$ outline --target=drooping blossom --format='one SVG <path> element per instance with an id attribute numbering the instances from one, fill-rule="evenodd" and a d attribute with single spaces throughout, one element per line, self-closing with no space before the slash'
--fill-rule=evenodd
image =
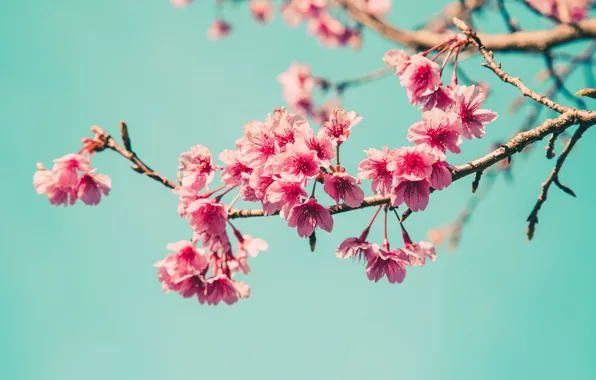
<path id="1" fill-rule="evenodd" d="M 179 196 L 179 201 L 177 211 L 181 217 L 186 218 L 188 214 L 187 213 L 187 209 L 190 204 L 196 200 L 204 197 L 199 195 L 195 192 L 185 187 L 179 186 L 171 191 Z"/>
<path id="2" fill-rule="evenodd" d="M 348 112 L 337 107 L 332 113 L 328 121 L 325 122 L 319 132 L 319 137 L 325 137 L 330 139 L 333 145 L 338 145 L 344 142 L 349 136 L 351 132 L 351 128 L 359 123 L 363 118 L 353 111 Z"/>
<path id="3" fill-rule="evenodd" d="M 430 193 L 429 182 L 426 180 L 421 180 L 417 181 L 401 181 L 391 189 L 391 205 L 396 207 L 404 203 L 414 212 L 424 210 L 428 204 Z"/>
<path id="4" fill-rule="evenodd" d="M 158 279 L 162 284 L 162 288 L 165 292 L 176 291 L 185 297 L 197 295 L 197 292 L 204 292 L 201 276 L 206 271 L 209 261 L 209 256 L 205 254 L 202 249 L 196 249 L 194 243 L 189 241 L 178 241 L 180 242 L 168 244 L 167 249 L 173 253 L 169 255 L 163 260 L 157 262 L 153 265 L 158 268 Z"/>
<path id="5" fill-rule="evenodd" d="M 305 202 L 294 206 L 290 211 L 288 218 L 288 226 L 293 227 L 297 227 L 298 235 L 301 237 L 308 237 L 312 235 L 316 227 L 318 227 L 328 232 L 331 232 L 333 227 L 333 219 L 328 208 L 319 204 L 315 197 L 311 197 Z"/>
<path id="6" fill-rule="evenodd" d="M 228 36 L 232 28 L 231 24 L 222 19 L 216 19 L 210 26 L 207 34 L 210 40 L 217 40 L 222 39 Z"/>
<path id="7" fill-rule="evenodd" d="M 254 19 L 261 23 L 267 23 L 271 21 L 273 17 L 274 13 L 274 9 L 271 0 L 250 0 L 249 7 Z"/>
<path id="8" fill-rule="evenodd" d="M 412 100 L 412 104 L 416 106 L 422 105 L 422 111 L 428 111 L 437 108 L 441 110 L 448 110 L 452 106 L 454 101 L 452 93 L 453 93 L 451 86 L 446 87 L 440 84 L 437 90 L 428 95 L 421 96 Z"/>
<path id="9" fill-rule="evenodd" d="M 335 48 L 341 45 L 340 40 L 345 32 L 345 27 L 343 23 L 332 16 L 327 12 L 322 12 L 317 17 L 310 19 L 307 30 L 310 34 L 318 37 L 320 44 L 329 48 Z"/>
<path id="10" fill-rule="evenodd" d="M 182 185 L 194 191 L 200 191 L 204 188 L 209 185 L 213 178 L 216 170 L 220 169 L 217 165 L 213 164 L 210 150 L 202 145 L 195 145 L 190 148 L 190 151 L 182 153 L 179 159 L 179 169 L 182 173 Z"/>
<path id="11" fill-rule="evenodd" d="M 392 49 L 387 52 L 383 57 L 383 61 L 389 66 L 395 69 L 396 75 L 400 76 L 404 74 L 405 70 L 407 69 L 410 64 L 410 56 L 402 50 L 398 49 Z"/>
<path id="12" fill-rule="evenodd" d="M 587 17 L 593 4 L 593 0 L 565 0 L 561 1 L 557 0 L 525 0 L 525 2 L 544 15 L 563 22 L 563 14 L 567 13 L 570 21 L 576 23 Z M 563 9 L 559 8 L 559 4 L 563 5 L 568 9 Z"/>
<path id="13" fill-rule="evenodd" d="M 433 163 L 438 159 L 427 146 L 423 145 L 412 147 L 405 147 L 397 149 L 393 155 L 394 159 L 388 164 L 388 169 L 394 172 L 395 177 L 399 180 L 415 181 L 427 178 L 431 175 Z"/>
<path id="14" fill-rule="evenodd" d="M 293 3 L 287 3 L 287 2 L 281 5 L 281 15 L 288 25 L 293 28 L 297 27 L 303 20 L 303 16 Z"/>
<path id="15" fill-rule="evenodd" d="M 268 246 L 267 242 L 263 240 L 258 238 L 254 238 L 249 235 L 242 235 L 238 243 L 238 252 L 245 252 L 248 256 L 252 257 L 256 257 L 260 252 L 268 250 Z"/>
<path id="16" fill-rule="evenodd" d="M 209 305 L 216 305 L 222 301 L 227 304 L 230 305 L 238 301 L 239 298 L 248 298 L 250 294 L 250 290 L 249 286 L 242 282 L 232 280 L 224 274 L 218 274 L 218 275 L 208 278 L 205 284 L 205 302 Z"/>
<path id="17" fill-rule="evenodd" d="M 296 144 L 288 144 L 286 147 L 286 152 L 279 155 L 274 165 L 274 167 L 283 179 L 294 181 L 301 181 L 308 178 L 312 178 L 318 175 L 319 171 L 320 163 L 316 153 L 308 148 L 304 142 L 300 142 Z"/>
<path id="18" fill-rule="evenodd" d="M 291 4 L 292 4 L 299 13 L 305 18 L 315 18 L 319 16 L 323 12 L 327 9 L 328 5 L 328 0 L 292 0 Z"/>
<path id="19" fill-rule="evenodd" d="M 419 97 L 430 95 L 437 90 L 441 82 L 439 65 L 423 56 L 419 54 L 417 54 L 410 57 L 410 63 L 405 70 L 400 76 L 400 84 L 406 88 L 408 96 L 411 102 L 417 102 Z"/>
<path id="20" fill-rule="evenodd" d="M 480 109 L 484 98 L 482 90 L 479 86 L 471 85 L 473 86 L 458 86 L 454 89 L 453 96 L 454 100 L 453 111 L 460 117 L 462 124 L 462 136 L 468 139 L 483 138 L 485 131 L 485 124 L 492 122 L 498 117 L 495 112 L 485 109 Z"/>
<path id="21" fill-rule="evenodd" d="M 365 252 L 372 244 L 368 242 L 361 236 L 359 237 L 351 237 L 344 240 L 339 246 L 336 251 L 336 257 L 343 259 L 350 258 L 360 259 L 364 256 Z"/>
<path id="22" fill-rule="evenodd" d="M 368 179 L 372 180 L 371 188 L 374 193 L 380 195 L 385 196 L 389 194 L 394 181 L 394 176 L 388 165 L 395 160 L 392 153 L 386 145 L 380 150 L 371 148 L 365 151 L 368 157 L 368 158 L 361 161 L 358 168 L 359 171 L 358 178 L 363 179 Z"/>
<path id="23" fill-rule="evenodd" d="M 461 121 L 455 113 L 450 112 L 446 113 L 438 108 L 435 108 L 429 111 L 425 111 L 422 116 L 422 121 L 414 123 L 408 130 L 408 140 L 418 145 L 428 146 L 437 155 L 444 158 L 446 150 L 456 153 L 460 153 L 461 134 L 462 130 Z"/>
<path id="24" fill-rule="evenodd" d="M 324 190 L 332 199 L 336 201 L 336 205 L 338 208 L 341 200 L 347 205 L 351 207 L 357 207 L 361 205 L 364 199 L 364 191 L 359 187 L 360 182 L 358 179 L 346 173 L 334 172 L 335 173 L 324 175 Z"/>
<path id="25" fill-rule="evenodd" d="M 410 241 L 410 242 L 405 244 L 403 250 L 406 254 L 408 256 L 410 265 L 415 266 L 423 266 L 425 263 L 427 257 L 432 261 L 436 261 L 436 251 L 432 243 L 424 241 L 418 243 L 414 243 Z"/>
<path id="26" fill-rule="evenodd" d="M 87 205 L 96 205 L 100 202 L 102 195 L 108 196 L 111 188 L 111 180 L 108 176 L 100 174 L 96 174 L 91 171 L 83 174 L 76 186 L 75 190 L 78 198 Z"/>
<path id="27" fill-rule="evenodd" d="M 408 263 L 407 256 L 401 249 L 387 250 L 389 249 L 381 248 L 376 244 L 372 244 L 366 251 L 366 255 L 368 263 L 366 269 L 369 280 L 377 282 L 385 276 L 390 283 L 402 283 L 406 275 L 406 263 Z"/>
<path id="28" fill-rule="evenodd" d="M 58 206 L 63 205 L 65 206 L 74 204 L 77 199 L 76 194 L 73 189 L 68 189 L 64 190 L 56 184 L 56 182 L 52 172 L 44 168 L 42 164 L 38 163 L 37 165 L 38 169 L 34 175 L 33 184 L 36 190 L 37 194 L 45 194 L 48 198 L 50 204 Z"/>
<path id="29" fill-rule="evenodd" d="M 243 158 L 239 151 L 225 150 L 219 155 L 219 159 L 227 165 L 222 171 L 221 176 L 222 181 L 226 184 L 227 187 L 233 187 L 247 181 L 253 170 L 252 168 L 248 167 L 244 161 L 244 156 Z"/>
<path id="30" fill-rule="evenodd" d="M 224 232 L 227 218 L 227 213 L 223 204 L 215 202 L 213 199 L 198 199 L 190 204 L 187 208 L 188 219 L 194 231 L 200 234 L 219 235 Z"/>
<path id="31" fill-rule="evenodd" d="M 215 234 L 210 233 L 207 231 L 200 233 L 195 232 L 193 239 L 199 240 L 200 239 L 204 248 L 210 251 L 216 252 L 221 250 L 224 251 L 231 249 L 230 241 L 227 233 Z"/>
<path id="32" fill-rule="evenodd" d="M 449 164 L 444 161 L 436 161 L 432 167 L 432 172 L 429 180 L 431 187 L 437 190 L 441 190 L 449 186 L 452 182 L 452 177 L 451 172 L 449 168 Z"/>
<path id="33" fill-rule="evenodd" d="M 73 154 L 71 153 L 55 160 L 52 170 L 55 185 L 64 190 L 71 189 L 75 187 L 78 181 L 78 172 L 89 172 L 92 168 L 88 159 L 82 155 L 78 154 Z"/>
<path id="34" fill-rule="evenodd" d="M 299 63 L 292 63 L 288 69 L 288 70 L 278 75 L 278 81 L 282 88 L 282 96 L 285 102 L 295 111 L 304 111 L 308 114 L 312 108 L 312 92 L 315 84 L 315 80 L 308 65 Z"/>

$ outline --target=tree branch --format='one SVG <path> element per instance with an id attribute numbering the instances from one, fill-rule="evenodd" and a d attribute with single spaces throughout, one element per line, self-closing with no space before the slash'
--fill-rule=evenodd
<path id="1" fill-rule="evenodd" d="M 100 145 L 98 150 L 102 150 L 108 148 L 118 153 L 133 163 L 132 169 L 137 172 L 145 175 L 153 179 L 162 183 L 163 185 L 172 189 L 176 188 L 177 186 L 174 182 L 154 171 L 139 158 L 138 157 L 135 152 L 130 149 L 131 144 L 127 126 L 124 122 L 121 122 L 121 132 L 124 143 L 129 149 L 127 149 L 118 144 L 113 137 L 104 131 L 100 126 L 92 126 L 90 130 L 96 134 L 96 139 Z"/>
<path id="2" fill-rule="evenodd" d="M 596 18 L 584 20 L 574 25 L 564 24 L 558 25 L 549 30 L 531 31 L 523 31 L 507 34 L 479 34 L 487 49 L 494 51 L 513 52 L 532 52 L 541 53 L 546 49 L 562 45 L 574 41 L 591 39 L 596 37 Z M 375 31 L 384 37 L 396 43 L 418 50 L 425 50 L 437 45 L 447 39 L 452 33 L 438 33 L 425 29 L 417 31 L 413 31 L 399 28 L 375 17 L 353 5 L 350 0 L 333 0 L 339 5 L 345 8 L 353 19 Z"/>

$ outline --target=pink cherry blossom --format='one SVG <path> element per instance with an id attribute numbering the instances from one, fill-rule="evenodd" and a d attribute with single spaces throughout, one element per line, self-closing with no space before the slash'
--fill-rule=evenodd
<path id="1" fill-rule="evenodd" d="M 315 18 L 319 16 L 323 11 L 327 9 L 328 5 L 328 0 L 292 0 L 292 4 L 301 15 L 305 18 Z"/>
<path id="2" fill-rule="evenodd" d="M 196 200 L 204 197 L 200 196 L 195 192 L 185 187 L 177 187 L 171 191 L 176 194 L 180 197 L 179 200 L 177 211 L 180 216 L 186 218 L 188 214 L 187 213 L 187 209 L 190 204 Z"/>
<path id="3" fill-rule="evenodd" d="M 224 206 L 220 203 L 216 203 L 213 199 L 198 199 L 190 204 L 187 208 L 188 219 L 194 231 L 200 234 L 219 235 L 224 232 L 227 218 L 227 213 Z"/>
<path id="4" fill-rule="evenodd" d="M 404 147 L 396 150 L 394 154 L 393 153 L 394 159 L 388 165 L 388 169 L 394 172 L 395 177 L 399 180 L 415 181 L 427 178 L 432 174 L 432 164 L 438 159 L 426 145 L 420 145 L 415 147 Z"/>
<path id="5" fill-rule="evenodd" d="M 219 159 L 227 165 L 223 170 L 220 177 L 227 187 L 233 187 L 241 184 L 248 179 L 253 170 L 245 164 L 244 157 L 237 151 L 225 150 L 220 154 Z"/>
<path id="6" fill-rule="evenodd" d="M 346 173 L 335 172 L 330 175 L 328 174 L 324 176 L 324 190 L 332 199 L 336 201 L 336 207 L 339 207 L 339 204 L 342 199 L 345 204 L 351 207 L 357 207 L 361 205 L 364 199 L 364 191 L 359 187 L 360 181 L 356 178 Z"/>
<path id="7" fill-rule="evenodd" d="M 271 130 L 271 126 L 265 124 L 258 121 L 252 121 L 244 126 L 244 135 L 241 148 L 241 152 L 245 157 L 247 166 L 254 168 L 256 166 L 265 164 L 269 159 L 279 153 L 279 147 Z"/>
<path id="8" fill-rule="evenodd" d="M 371 179 L 372 181 L 371 187 L 373 192 L 380 195 L 385 196 L 389 194 L 394 181 L 394 176 L 392 171 L 387 166 L 395 160 L 392 153 L 387 146 L 384 146 L 381 151 L 372 148 L 365 151 L 367 154 L 368 158 L 361 161 L 359 165 L 359 170 L 358 177 L 361 179 Z"/>
<path id="9" fill-rule="evenodd" d="M 484 99 L 482 90 L 480 87 L 472 85 L 473 86 L 457 86 L 453 92 L 454 102 L 453 111 L 457 113 L 462 122 L 463 136 L 468 139 L 483 138 L 485 131 L 484 125 L 493 121 L 497 118 L 497 114 L 492 111 L 480 108 Z"/>
<path id="10" fill-rule="evenodd" d="M 422 110 L 425 111 L 431 110 L 436 107 L 441 110 L 448 110 L 452 106 L 454 101 L 451 87 L 445 87 L 441 85 L 432 93 L 428 95 L 418 97 L 412 100 L 412 104 L 416 106 L 422 105 Z"/>
<path id="11" fill-rule="evenodd" d="M 263 240 L 258 238 L 254 238 L 249 235 L 241 235 L 242 239 L 238 241 L 238 252 L 245 252 L 248 256 L 253 257 L 257 257 L 259 252 L 268 250 L 268 246 L 267 242 Z"/>
<path id="12" fill-rule="evenodd" d="M 183 174 L 182 181 L 182 185 L 194 191 L 200 191 L 204 188 L 209 185 L 213 178 L 216 170 L 220 169 L 218 166 L 213 164 L 210 150 L 202 145 L 196 145 L 191 147 L 189 152 L 185 152 L 180 155 L 179 162 L 179 169 Z"/>
<path id="13" fill-rule="evenodd" d="M 410 242 L 405 244 L 403 250 L 409 258 L 410 265 L 415 266 L 424 266 L 426 258 L 428 258 L 432 261 L 436 261 L 436 252 L 434 247 L 432 243 L 424 241 L 419 242 L 418 244 Z"/>
<path id="14" fill-rule="evenodd" d="M 78 198 L 87 205 L 96 205 L 100 202 L 102 195 L 108 196 L 111 188 L 111 180 L 108 176 L 100 174 L 96 174 L 91 171 L 81 176 L 75 190 Z"/>
<path id="15" fill-rule="evenodd" d="M 222 301 L 229 305 L 233 304 L 240 298 L 248 298 L 250 294 L 250 289 L 245 283 L 232 280 L 224 274 L 220 274 L 207 279 L 205 285 L 205 300 L 208 305 L 216 305 Z"/>
<path id="16" fill-rule="evenodd" d="M 172 5 L 173 5 L 176 7 L 181 8 L 185 7 L 191 3 L 193 1 L 191 0 L 171 0 Z"/>
<path id="17" fill-rule="evenodd" d="M 48 198 L 50 204 L 58 206 L 62 205 L 66 206 L 75 203 L 77 199 L 76 194 L 73 189 L 64 190 L 57 185 L 54 176 L 52 172 L 44 168 L 42 164 L 37 163 L 38 171 L 34 174 L 33 183 L 36 190 L 37 194 L 45 194 Z"/>
<path id="18" fill-rule="evenodd" d="M 348 112 L 342 109 L 338 108 L 333 111 L 329 120 L 324 123 L 319 133 L 319 137 L 325 137 L 330 139 L 333 145 L 338 145 L 344 142 L 349 136 L 351 132 L 351 128 L 359 123 L 363 119 L 353 111 Z"/>
<path id="19" fill-rule="evenodd" d="M 307 178 L 312 178 L 318 175 L 319 172 L 320 162 L 315 152 L 309 149 L 303 141 L 302 143 L 292 144 L 288 144 L 286 147 L 286 152 L 279 155 L 274 166 L 282 178 L 291 181 L 301 181 Z"/>
<path id="20" fill-rule="evenodd" d="M 217 40 L 222 39 L 228 36 L 232 28 L 230 24 L 224 20 L 220 19 L 216 19 L 211 25 L 208 30 L 207 36 L 208 34 L 209 39 L 213 40 Z"/>
<path id="21" fill-rule="evenodd" d="M 216 252 L 220 250 L 225 251 L 231 249 L 231 247 L 228 235 L 225 232 L 220 234 L 212 234 L 208 232 L 198 233 L 195 232 L 193 239 L 197 240 L 200 239 L 204 248 L 210 251 Z"/>
<path id="22" fill-rule="evenodd" d="M 392 0 L 358 0 L 351 3 L 359 9 L 376 17 L 381 18 L 387 14 L 390 10 L 392 5 Z"/>
<path id="23" fill-rule="evenodd" d="M 296 205 L 300 203 L 302 198 L 308 195 L 303 188 L 304 184 L 300 182 L 279 180 L 272 183 L 267 190 L 265 195 L 265 199 L 268 203 L 273 204 L 280 205 L 282 209 L 281 213 L 283 217 L 288 217 L 290 210 Z"/>
<path id="24" fill-rule="evenodd" d="M 343 259 L 350 258 L 350 257 L 360 259 L 364 254 L 367 249 L 372 245 L 369 243 L 362 237 L 351 237 L 344 240 L 337 249 L 336 253 L 336 257 Z"/>
<path id="25" fill-rule="evenodd" d="M 207 269 L 209 261 L 209 255 L 205 255 L 205 252 L 201 249 L 196 249 L 194 242 L 182 240 L 175 243 L 169 243 L 166 247 L 172 254 L 168 255 L 165 259 L 156 263 L 155 266 L 159 268 L 164 268 L 168 273 L 172 281 L 176 282 L 182 278 L 190 274 L 194 274 L 202 272 Z"/>
<path id="26" fill-rule="evenodd" d="M 250 273 L 251 269 L 248 263 L 246 251 L 240 250 L 235 257 L 230 250 L 226 253 L 227 261 L 227 265 L 231 273 L 242 272 L 240 273 L 246 274 Z"/>
<path id="27" fill-rule="evenodd" d="M 419 97 L 430 95 L 437 90 L 441 82 L 439 65 L 423 56 L 419 54 L 417 54 L 410 57 L 410 63 L 403 73 L 400 77 L 400 84 L 406 88 L 408 96 L 411 102 L 416 102 Z"/>
<path id="28" fill-rule="evenodd" d="M 405 70 L 407 69 L 410 64 L 410 56 L 402 50 L 396 49 L 392 49 L 387 52 L 383 57 L 383 61 L 385 62 L 387 66 L 393 67 L 396 71 L 396 75 L 400 76 L 404 74 Z"/>
<path id="29" fill-rule="evenodd" d="M 266 194 L 268 187 L 276 180 L 280 178 L 273 173 L 273 164 L 264 164 L 256 167 L 251 174 L 248 182 L 249 186 L 253 189 L 253 193 L 256 198 L 252 201 L 262 200 Z"/>
<path id="30" fill-rule="evenodd" d="M 331 164 L 331 162 L 335 156 L 335 151 L 332 145 L 331 141 L 323 137 L 319 137 L 315 136 L 311 128 L 310 132 L 312 132 L 304 138 L 304 142 L 310 151 L 314 151 L 322 166 L 327 166 Z"/>
<path id="31" fill-rule="evenodd" d="M 258 22 L 263 23 L 267 23 L 271 21 L 273 17 L 274 11 L 271 1 L 267 0 L 250 0 L 249 7 L 253 16 Z"/>
<path id="32" fill-rule="evenodd" d="M 422 116 L 422 121 L 413 124 L 408 130 L 408 140 L 418 145 L 428 146 L 433 152 L 440 157 L 444 157 L 447 149 L 454 153 L 460 153 L 461 134 L 462 130 L 461 122 L 458 115 L 450 112 L 446 113 L 438 108 L 435 108 L 429 111 L 425 111 Z"/>
<path id="33" fill-rule="evenodd" d="M 281 7 L 281 15 L 288 25 L 293 28 L 297 27 L 303 20 L 303 17 L 300 11 L 296 7 L 293 3 L 284 3 Z"/>
<path id="34" fill-rule="evenodd" d="M 452 177 L 451 172 L 449 168 L 449 164 L 444 161 L 436 161 L 432 167 L 432 173 L 429 179 L 430 184 L 433 189 L 437 190 L 441 190 L 449 186 L 452 182 Z"/>
<path id="35" fill-rule="evenodd" d="M 590 9 L 594 2 L 590 0 L 563 0 L 563 4 L 567 7 L 567 11 L 572 22 L 577 23 L 588 16 Z M 546 16 L 559 20 L 561 20 L 561 11 L 559 8 L 559 0 L 524 0 L 539 12 Z"/>
<path id="36" fill-rule="evenodd" d="M 401 181 L 391 189 L 391 205 L 396 207 L 405 202 L 408 207 L 413 211 L 420 211 L 425 209 L 429 201 L 430 190 L 428 181 L 424 180 L 418 181 Z"/>
<path id="37" fill-rule="evenodd" d="M 380 247 L 376 244 L 373 244 L 367 249 L 366 254 L 368 262 L 366 270 L 369 280 L 377 282 L 385 276 L 390 283 L 402 283 L 406 275 L 406 263 L 408 263 L 406 254 L 400 249 L 395 249 L 390 251 Z"/>
<path id="38" fill-rule="evenodd" d="M 284 72 L 278 75 L 278 81 L 282 88 L 283 99 L 293 110 L 310 110 L 312 106 L 312 93 L 315 83 L 309 65 L 298 63 L 293 63 L 286 72 Z"/>
<path id="39" fill-rule="evenodd" d="M 319 38 L 319 42 L 325 47 L 334 48 L 340 46 L 340 39 L 345 32 L 345 27 L 343 23 L 332 16 L 327 12 L 322 12 L 316 17 L 309 20 L 308 27 L 308 31 L 310 34 Z"/>
<path id="40" fill-rule="evenodd" d="M 314 231 L 317 226 L 328 232 L 331 232 L 333 227 L 333 219 L 328 208 L 321 205 L 317 202 L 316 198 L 312 197 L 305 202 L 294 206 L 291 210 L 287 219 L 289 227 L 297 227 L 298 235 L 301 237 L 309 237 Z"/>
<path id="41" fill-rule="evenodd" d="M 58 187 L 66 191 L 75 187 L 78 181 L 78 172 L 89 172 L 92 168 L 88 159 L 79 154 L 74 154 L 70 153 L 58 159 L 54 160 L 54 165 L 52 169 L 52 173 L 54 178 L 54 184 Z"/>

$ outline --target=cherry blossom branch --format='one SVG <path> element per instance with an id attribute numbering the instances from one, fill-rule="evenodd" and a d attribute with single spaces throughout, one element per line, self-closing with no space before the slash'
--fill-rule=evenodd
<path id="1" fill-rule="evenodd" d="M 521 30 L 519 27 L 517 20 L 512 17 L 509 13 L 505 6 L 504 1 L 505 0 L 497 0 L 496 3 L 498 9 L 500 13 L 510 32 L 517 32 Z"/>
<path id="2" fill-rule="evenodd" d="M 532 31 L 523 31 L 507 34 L 479 34 L 487 49 L 494 51 L 513 52 L 534 52 L 541 53 L 545 50 L 574 41 L 591 39 L 596 37 L 596 18 L 581 21 L 574 25 L 560 24 L 548 30 Z M 360 9 L 349 0 L 333 0 L 339 5 L 345 8 L 356 21 L 368 27 L 393 42 L 419 50 L 428 49 L 439 44 L 447 39 L 452 33 L 438 33 L 425 29 L 414 31 L 398 28 Z"/>
<path id="3" fill-rule="evenodd" d="M 96 139 L 100 144 L 96 150 L 99 151 L 108 148 L 118 153 L 133 163 L 131 167 L 134 171 L 147 176 L 162 183 L 163 185 L 172 189 L 176 188 L 177 186 L 174 182 L 154 171 L 138 157 L 136 153 L 132 151 L 130 139 L 127 126 L 124 122 L 121 122 L 120 127 L 122 137 L 125 147 L 123 147 L 116 142 L 114 138 L 98 126 L 92 126 L 90 130 L 96 134 Z"/>
<path id="4" fill-rule="evenodd" d="M 532 239 L 535 231 L 535 227 L 538 222 L 538 213 L 542 206 L 546 201 L 548 192 L 550 187 L 553 183 L 566 193 L 574 197 L 577 195 L 569 188 L 561 183 L 559 179 L 559 174 L 567 157 L 577 142 L 582 136 L 591 125 L 582 123 L 573 135 L 558 158 L 556 164 L 548 177 L 541 187 L 541 191 L 538 197 L 537 201 L 528 218 L 527 236 L 528 240 Z"/>

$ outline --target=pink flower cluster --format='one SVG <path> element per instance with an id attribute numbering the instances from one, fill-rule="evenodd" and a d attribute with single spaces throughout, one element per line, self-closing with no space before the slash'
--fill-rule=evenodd
<path id="1" fill-rule="evenodd" d="M 562 13 L 566 12 L 572 22 L 576 23 L 586 18 L 589 14 L 590 10 L 593 5 L 593 0 L 563 0 L 562 4 L 567 8 L 565 9 L 560 8 L 561 0 L 525 0 L 531 7 L 546 16 L 558 20 L 562 20 Z"/>
<path id="2" fill-rule="evenodd" d="M 494 121 L 497 116 L 495 112 L 481 108 L 484 97 L 482 89 L 477 86 L 457 86 L 456 81 L 449 86 L 443 86 L 441 80 L 441 67 L 421 54 L 410 56 L 401 50 L 390 50 L 383 58 L 388 65 L 394 68 L 402 86 L 406 87 L 408 96 L 412 105 L 422 105 L 423 113 L 421 121 L 413 124 L 408 131 L 408 138 L 415 146 L 392 149 L 385 147 L 381 150 L 371 149 L 367 151 L 368 158 L 361 162 L 359 168 L 359 178 L 372 180 L 372 189 L 374 193 L 385 196 L 391 195 L 391 206 L 398 206 L 404 203 L 413 211 L 424 210 L 429 202 L 430 189 L 441 190 L 451 184 L 450 166 L 446 161 L 446 152 L 459 153 L 462 137 L 469 139 L 483 137 L 485 124 Z"/>
<path id="3" fill-rule="evenodd" d="M 37 171 L 34 175 L 33 180 L 33 184 L 37 193 L 46 195 L 52 205 L 73 205 L 79 198 L 85 205 L 98 205 L 103 195 L 107 197 L 111 188 L 111 180 L 108 176 L 95 173 L 90 164 L 90 158 L 96 145 L 94 140 L 84 139 L 85 147 L 77 154 L 71 153 L 55 160 L 51 170 L 46 169 L 41 163 L 37 164 Z"/>
<path id="4" fill-rule="evenodd" d="M 335 109 L 316 135 L 304 117 L 288 113 L 285 109 L 279 108 L 263 122 L 254 120 L 244 126 L 244 135 L 236 141 L 236 150 L 225 150 L 218 157 L 225 164 L 222 168 L 213 162 L 211 152 L 205 146 L 197 145 L 181 155 L 179 161 L 179 175 L 181 186 L 173 190 L 180 198 L 178 213 L 188 220 L 194 232 L 194 242 L 184 242 L 184 248 L 170 247 L 175 253 L 156 264 L 159 269 L 158 277 L 166 291 L 173 290 L 186 297 L 197 296 L 201 303 L 216 304 L 221 301 L 229 303 L 248 296 L 248 286 L 231 279 L 237 272 L 248 273 L 247 255 L 253 257 L 268 247 L 265 242 L 240 233 L 228 218 L 229 209 L 240 196 L 245 202 L 260 202 L 266 215 L 278 213 L 287 221 L 288 226 L 296 228 L 299 237 L 312 237 L 317 227 L 330 233 L 334 225 L 330 208 L 320 204 L 316 192 L 317 183 L 323 183 L 323 191 L 339 205 L 341 201 L 352 207 L 359 207 L 365 197 L 358 178 L 349 175 L 339 164 L 337 154 L 351 132 L 351 128 L 362 120 L 356 113 Z M 223 186 L 211 191 L 209 187 L 217 171 L 221 171 Z M 239 190 L 238 196 L 226 207 L 220 200 L 235 188 Z M 228 225 L 238 241 L 236 254 L 232 249 L 228 232 Z M 193 247 L 199 240 L 204 248 L 198 250 Z M 310 196 L 305 189 L 312 184 Z M 337 164 L 331 165 L 334 158 Z"/>

